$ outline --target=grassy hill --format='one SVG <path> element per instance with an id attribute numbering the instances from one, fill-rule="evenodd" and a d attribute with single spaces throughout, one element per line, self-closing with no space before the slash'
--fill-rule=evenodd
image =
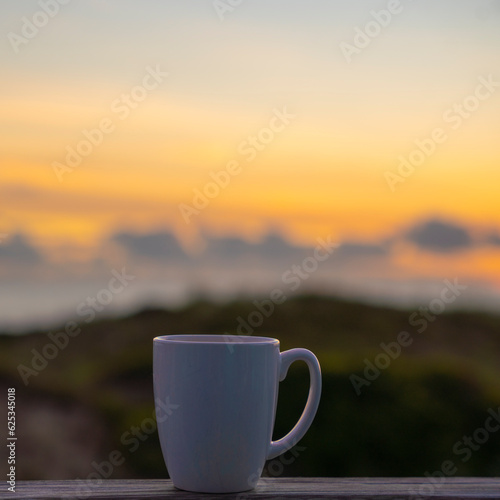
<path id="1" fill-rule="evenodd" d="M 178 311 L 148 309 L 127 318 L 76 325 L 82 330 L 68 340 L 64 348 L 50 349 L 62 329 L 16 336 L 0 335 L 0 384 L 5 395 L 8 387 L 16 387 L 19 479 L 83 478 L 101 468 L 114 451 L 124 460 L 109 473 L 111 477 L 165 477 L 166 473 L 155 429 L 152 384 L 152 338 L 158 335 L 173 333 L 233 333 L 237 331 L 280 338 L 282 350 L 301 346 L 316 352 L 322 366 L 324 387 L 320 409 L 311 429 L 294 451 L 269 463 L 265 474 L 325 476 L 416 475 L 438 471 L 446 459 L 454 463 L 457 475 L 500 475 L 500 432 L 481 432 L 490 413 L 500 407 L 500 317 L 479 313 L 458 312 L 425 317 L 418 311 L 403 311 L 314 296 L 302 296 L 273 307 L 263 302 L 239 301 L 221 305 L 200 300 Z M 308 378 L 305 367 L 295 364 L 280 389 L 275 438 L 283 436 L 297 421 L 307 396 Z M 53 358 L 42 361 L 33 357 L 45 352 Z M 407 340 L 398 349 L 398 336 Z"/>

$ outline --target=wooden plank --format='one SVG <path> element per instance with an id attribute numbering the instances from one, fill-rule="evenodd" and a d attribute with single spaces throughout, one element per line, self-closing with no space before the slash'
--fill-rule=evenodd
<path id="1" fill-rule="evenodd" d="M 489 499 L 500 499 L 500 478 L 459 478 L 433 479 L 434 483 L 428 478 L 262 478 L 254 490 L 242 493 L 221 495 L 215 494 L 196 494 L 175 489 L 170 480 L 114 480 L 92 481 L 17 481 L 15 495 L 5 491 L 0 492 L 0 498 L 16 498 L 45 499 L 61 498 L 74 499 L 148 499 L 146 498 L 189 500 L 197 499 L 212 500 L 223 498 L 241 500 L 262 499 L 275 500 L 294 499 L 313 500 L 325 498 L 343 500 L 393 500 L 433 498 L 443 500 L 472 499 L 476 500 Z"/>

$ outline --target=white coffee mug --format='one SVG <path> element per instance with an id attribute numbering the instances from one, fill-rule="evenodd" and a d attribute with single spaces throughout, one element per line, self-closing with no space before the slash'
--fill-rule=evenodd
<path id="1" fill-rule="evenodd" d="M 278 339 L 262 337 L 215 335 L 168 335 L 155 338 L 153 352 L 154 387 L 159 437 L 167 469 L 175 487 L 188 491 L 210 493 L 232 493 L 246 491 L 255 487 L 266 461 L 279 455 L 293 447 L 306 433 L 317 411 L 321 390 L 321 373 L 318 361 L 313 353 L 305 349 L 293 349 L 280 353 Z M 272 441 L 279 382 L 285 378 L 289 366 L 296 360 L 303 360 L 308 364 L 310 376 L 310 390 L 305 408 L 295 427 L 279 441 Z M 172 409 L 167 416 L 163 410 L 167 405 Z"/>

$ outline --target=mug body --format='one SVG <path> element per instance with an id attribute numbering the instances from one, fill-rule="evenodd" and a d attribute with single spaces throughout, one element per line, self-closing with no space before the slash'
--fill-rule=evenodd
<path id="1" fill-rule="evenodd" d="M 225 493 L 246 491 L 254 487 L 263 469 L 271 441 L 277 400 L 280 364 L 279 341 L 273 338 L 214 335 L 170 335 L 154 338 L 153 358 L 154 386 L 159 436 L 166 466 L 175 487 L 189 491 L 211 493 Z M 161 409 L 158 400 L 176 407 L 168 416 L 160 415 Z"/>

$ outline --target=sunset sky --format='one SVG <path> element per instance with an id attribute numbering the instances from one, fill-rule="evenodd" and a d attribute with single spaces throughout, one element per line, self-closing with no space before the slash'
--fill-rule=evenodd
<path id="1" fill-rule="evenodd" d="M 3 1 L 0 7 L 0 137 L 0 274 L 4 296 L 13 285 L 51 284 L 71 281 L 68 277 L 100 272 L 98 262 L 108 269 L 120 266 L 108 244 L 118 232 L 133 235 L 174 233 L 187 255 L 198 254 L 205 238 L 237 237 L 254 244 L 270 232 L 279 233 L 290 246 L 314 247 L 318 238 L 332 236 L 338 243 L 389 247 L 376 278 L 382 281 L 406 282 L 459 276 L 495 294 L 500 291 L 500 66 L 500 2 L 496 0 L 283 1 L 245 0 L 232 7 L 228 1 L 90 0 Z M 410 235 L 419 228 L 434 235 L 443 226 L 455 243 L 438 248 Z M 39 255 L 28 270 L 16 248 Z"/>

